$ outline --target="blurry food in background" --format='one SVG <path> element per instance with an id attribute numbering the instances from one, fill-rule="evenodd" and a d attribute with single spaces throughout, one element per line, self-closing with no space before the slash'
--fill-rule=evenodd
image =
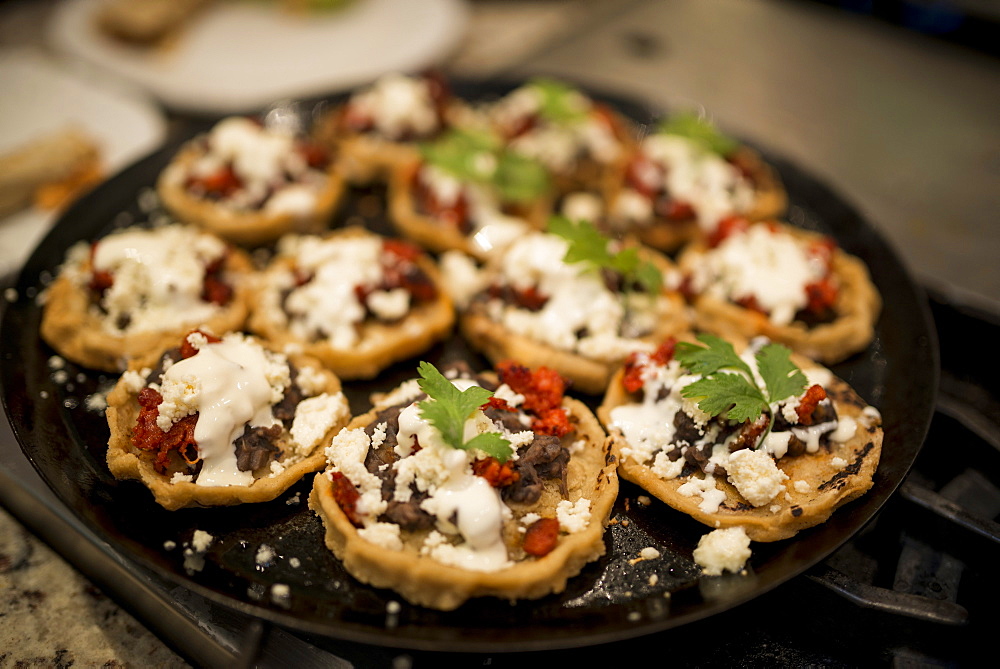
<path id="1" fill-rule="evenodd" d="M 95 139 L 77 125 L 67 125 L 52 132 L 38 136 L 0 157 L 0 217 L 33 205 L 45 210 L 57 210 L 63 208 L 103 178 L 99 148 Z"/>
<path id="2" fill-rule="evenodd" d="M 157 190 L 166 208 L 180 219 L 201 226 L 232 242 L 253 245 L 271 242 L 287 232 L 318 232 L 325 229 L 343 194 L 344 182 L 330 153 L 292 128 L 281 126 L 266 126 L 250 118 L 234 116 L 223 119 L 210 132 L 188 141 L 158 178 Z"/>
<path id="3" fill-rule="evenodd" d="M 152 45 L 175 33 L 203 7 L 209 4 L 214 0 L 108 0 L 101 7 L 97 15 L 98 26 L 105 34 L 123 41 L 139 45 Z"/>
<path id="4" fill-rule="evenodd" d="M 532 229 L 544 227 L 552 206 L 551 178 L 541 163 L 511 150 L 498 135 L 483 129 L 454 129 L 435 141 L 421 144 L 419 157 L 397 167 L 391 176 L 389 191 L 389 208 L 391 221 L 400 234 L 436 252 L 456 250 L 484 260 Z"/>
<path id="5" fill-rule="evenodd" d="M 108 0 L 102 4 L 97 16 L 98 25 L 105 34 L 131 44 L 151 46 L 162 42 L 177 34 L 205 7 L 219 0 Z M 337 9 L 349 4 L 354 0 L 253 0 L 258 4 L 273 4 L 282 10 L 300 14 Z"/>
<path id="6" fill-rule="evenodd" d="M 340 157 L 345 176 L 350 183 L 364 184 L 374 180 L 387 178 L 394 169 L 419 157 L 416 143 L 435 138 L 452 125 L 459 111 L 446 79 L 436 71 L 413 76 L 393 73 L 382 76 L 371 85 L 358 90 L 343 104 L 336 107 L 316 123 L 315 135 L 318 142 L 336 152 Z"/>
<path id="7" fill-rule="evenodd" d="M 760 221 L 781 216 L 787 205 L 787 197 L 777 174 L 754 150 L 723 134 L 708 120 L 694 113 L 679 113 L 663 119 L 657 128 L 643 140 L 623 163 L 624 167 L 606 195 L 610 205 L 609 217 L 615 228 L 638 235 L 644 243 L 661 250 L 671 252 L 688 242 L 711 235 L 722 220 L 734 214 Z"/>
<path id="8" fill-rule="evenodd" d="M 552 79 L 537 78 L 515 89 L 498 101 L 486 108 L 485 113 L 512 150 L 541 162 L 552 173 L 557 191 L 562 192 L 578 189 L 596 188 L 622 169 L 633 144 L 633 133 L 625 119 L 607 105 L 597 102 L 568 83 Z"/>

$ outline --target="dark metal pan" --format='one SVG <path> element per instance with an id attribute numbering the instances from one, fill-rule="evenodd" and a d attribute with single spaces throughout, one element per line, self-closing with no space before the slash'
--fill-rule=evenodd
<path id="1" fill-rule="evenodd" d="M 874 343 L 865 351 L 833 369 L 883 414 L 885 431 L 882 459 L 871 492 L 835 513 L 830 521 L 784 542 L 755 545 L 747 574 L 701 579 L 690 554 L 706 528 L 654 500 L 648 507 L 636 502 L 641 490 L 623 483 L 612 526 L 606 532 L 607 555 L 585 568 L 562 594 L 515 604 L 493 599 L 475 600 L 448 614 L 405 605 L 396 612 L 394 593 L 365 586 L 350 577 L 323 544 L 321 523 L 306 507 L 311 476 L 271 503 L 228 508 L 164 511 L 141 484 L 114 480 L 104 462 L 108 430 L 102 411 L 88 408 L 87 398 L 108 388 L 116 379 L 68 364 L 60 370 L 49 365 L 53 351 L 38 339 L 41 309 L 37 300 L 73 242 L 96 239 L 116 227 L 149 218 L 142 205 L 157 176 L 178 147 L 179 139 L 109 180 L 66 212 L 26 263 L 0 329 L 0 371 L 5 409 L 24 452 L 53 491 L 106 545 L 101 547 L 114 559 L 135 562 L 188 589 L 237 610 L 304 633 L 398 648 L 486 652 L 577 647 L 625 639 L 672 628 L 725 611 L 772 589 L 822 560 L 869 522 L 907 474 L 923 442 L 932 412 L 939 368 L 936 339 L 925 298 L 890 247 L 850 204 L 797 166 L 767 154 L 789 190 L 791 223 L 832 234 L 845 249 L 866 261 L 885 302 Z M 363 410 L 369 391 L 388 388 L 413 374 L 413 362 L 396 365 L 374 382 L 347 386 L 354 410 Z M 387 224 L 377 206 L 384 195 L 377 190 L 354 193 L 339 221 L 357 213 L 378 230 Z M 200 571 L 185 564 L 184 548 L 197 528 L 215 536 Z M 485 364 L 456 337 L 421 357 L 436 362 L 462 357 L 481 369 Z M 510 85 L 480 83 L 455 86 L 464 97 L 498 96 Z M 641 105 L 612 96 L 609 100 L 641 124 L 654 116 Z M 660 549 L 660 559 L 629 563 L 647 545 Z M 274 584 L 288 585 L 289 597 L 275 597 Z"/>

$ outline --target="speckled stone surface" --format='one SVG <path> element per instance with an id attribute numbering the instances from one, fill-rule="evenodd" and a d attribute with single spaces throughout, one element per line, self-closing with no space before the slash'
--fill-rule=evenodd
<path id="1" fill-rule="evenodd" d="M 159 640 L 5 512 L 0 509 L 0 669 L 27 667 L 145 667 L 179 668 L 189 666 Z"/>

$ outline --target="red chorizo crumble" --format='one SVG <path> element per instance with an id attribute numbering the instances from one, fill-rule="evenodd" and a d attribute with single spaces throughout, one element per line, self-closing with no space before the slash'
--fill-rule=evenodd
<path id="1" fill-rule="evenodd" d="M 524 537 L 523 550 L 529 555 L 537 557 L 543 557 L 552 551 L 558 543 L 559 529 L 559 521 L 553 518 L 541 518 L 528 527 Z"/>
<path id="2" fill-rule="evenodd" d="M 516 393 L 523 395 L 525 399 L 522 408 L 535 416 L 531 429 L 537 433 L 561 437 L 573 431 L 567 412 L 562 408 L 562 402 L 567 382 L 555 370 L 545 367 L 540 367 L 534 371 L 513 361 L 505 360 L 497 364 L 497 370 L 500 380 L 505 383 Z"/>
<path id="3" fill-rule="evenodd" d="M 158 407 L 163 401 L 162 395 L 157 391 L 147 387 L 139 392 L 138 399 L 140 410 L 131 441 L 133 446 L 139 449 L 156 452 L 154 468 L 159 474 L 165 474 L 171 463 L 171 452 L 175 451 L 190 465 L 196 464 L 201 458 L 193 435 L 199 414 L 188 415 L 173 423 L 169 431 L 165 432 L 157 425 Z"/>
<path id="4" fill-rule="evenodd" d="M 627 392 L 632 393 L 638 392 L 643 387 L 643 372 L 646 367 L 645 363 L 641 361 L 642 356 L 640 352 L 633 352 L 625 359 L 623 385 Z M 663 366 L 670 362 L 673 358 L 677 341 L 676 338 L 671 337 L 661 343 L 653 353 L 648 356 L 648 361 L 658 366 Z"/>
<path id="5" fill-rule="evenodd" d="M 511 460 L 501 464 L 495 457 L 488 457 L 478 459 L 472 463 L 473 473 L 487 480 L 493 488 L 499 488 L 505 487 L 511 485 L 519 480 L 521 476 L 514 469 Z"/>
<path id="6" fill-rule="evenodd" d="M 800 424 L 808 426 L 813 424 L 813 414 L 818 404 L 826 398 L 827 394 L 824 388 L 818 384 L 814 384 L 807 389 L 806 393 L 802 396 L 796 409 Z"/>
<path id="7" fill-rule="evenodd" d="M 331 472 L 330 477 L 332 484 L 332 492 L 334 499 L 352 524 L 356 527 L 362 527 L 363 524 L 356 508 L 357 502 L 360 497 L 360 495 L 351 481 L 345 475 L 340 472 Z"/>

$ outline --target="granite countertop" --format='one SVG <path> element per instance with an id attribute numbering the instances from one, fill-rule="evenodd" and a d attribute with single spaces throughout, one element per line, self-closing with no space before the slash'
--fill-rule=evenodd
<path id="1" fill-rule="evenodd" d="M 920 281 L 995 311 L 1000 301 L 1000 239 L 995 218 L 1000 204 L 1000 76 L 995 58 L 811 3 L 782 0 L 652 1 L 546 0 L 512 3 L 492 0 L 471 2 L 468 35 L 447 64 L 449 72 L 463 76 L 549 74 L 628 94 L 665 107 L 701 104 L 727 129 L 778 153 L 823 179 L 857 205 L 894 244 Z M 28 666 L 187 666 L 183 660 L 4 511 L 0 509 L 0 668 Z M 6 42 L 35 42 L 51 2 L 13 2 L 0 7 L 0 37 Z M 3 425 L 7 449 L 0 460 L 6 472 L 30 471 Z"/>

